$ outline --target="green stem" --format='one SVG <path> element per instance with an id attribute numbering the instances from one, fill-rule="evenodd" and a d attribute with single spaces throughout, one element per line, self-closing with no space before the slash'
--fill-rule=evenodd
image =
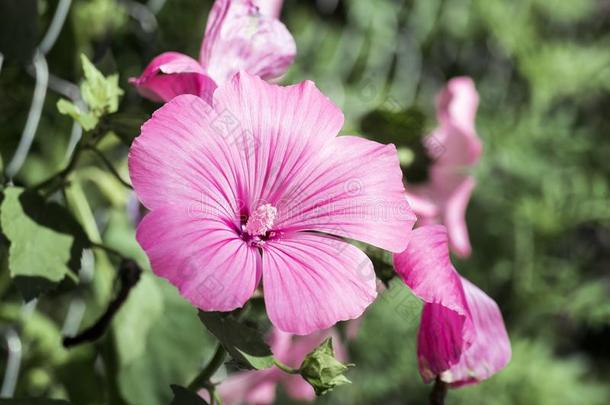
<path id="1" fill-rule="evenodd" d="M 226 355 L 226 351 L 222 345 L 218 344 L 215 352 L 212 358 L 203 370 L 195 378 L 188 386 L 189 389 L 196 392 L 200 389 L 210 385 L 210 379 L 218 369 L 223 363 Z"/>
<path id="2" fill-rule="evenodd" d="M 119 251 L 115 249 L 101 243 L 90 241 L 91 247 L 103 250 L 106 252 L 116 256 L 121 259 L 126 259 Z"/>
<path id="3" fill-rule="evenodd" d="M 278 360 L 274 358 L 274 364 L 281 370 L 289 374 L 298 374 L 300 373 L 299 369 L 296 369 L 288 366 L 282 363 Z"/>
<path id="4" fill-rule="evenodd" d="M 114 177 L 124 186 L 129 189 L 133 189 L 132 185 L 123 179 L 115 168 L 112 164 L 100 150 L 93 146 L 87 146 L 86 149 L 94 153 L 102 162 Z"/>
<path id="5" fill-rule="evenodd" d="M 53 175 L 37 185 L 36 185 L 31 188 L 37 191 L 49 187 L 46 191 L 46 195 L 49 195 L 61 188 L 65 185 L 65 180 L 75 168 L 81 155 L 82 151 L 90 145 L 95 145 L 103 137 L 99 135 L 104 134 L 105 128 L 103 118 L 92 131 L 84 133 L 82 139 L 77 143 L 75 148 L 66 167 L 59 172 Z"/>

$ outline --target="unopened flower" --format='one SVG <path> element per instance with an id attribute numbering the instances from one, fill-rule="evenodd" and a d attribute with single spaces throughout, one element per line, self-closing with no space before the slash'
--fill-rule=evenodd
<path id="1" fill-rule="evenodd" d="M 488 378 L 503 368 L 508 362 L 511 356 L 511 348 L 500 310 L 495 302 L 477 287 L 459 275 L 450 262 L 446 227 L 440 225 L 429 225 L 415 229 L 411 234 L 408 246 L 404 252 L 394 255 L 394 265 L 397 272 L 415 295 L 422 299 L 424 303 L 418 335 L 418 357 L 420 374 L 426 383 L 438 377 L 443 381 L 455 387 L 478 382 Z"/>
<path id="2" fill-rule="evenodd" d="M 306 356 L 300 367 L 300 374 L 314 389 L 316 395 L 322 395 L 332 390 L 338 386 L 351 383 L 344 374 L 350 366 L 338 360 L 335 355 L 332 338 L 327 338 L 314 350 Z"/>
<path id="3" fill-rule="evenodd" d="M 179 94 L 193 94 L 210 101 L 213 91 L 237 72 L 243 70 L 266 79 L 271 79 L 281 76 L 293 61 L 296 54 L 296 47 L 293 38 L 284 25 L 277 19 L 281 8 L 281 1 L 273 0 L 216 0 L 210 12 L 198 61 L 186 55 L 175 52 L 166 52 L 154 58 L 146 68 L 140 77 L 131 79 L 130 83 L 134 84 L 142 95 L 155 101 L 168 101 Z"/>
<path id="4" fill-rule="evenodd" d="M 424 141 L 428 154 L 433 161 L 429 171 L 429 179 L 425 184 L 408 186 L 409 201 L 418 217 L 418 225 L 441 223 L 447 227 L 451 249 L 461 257 L 470 256 L 471 248 L 465 218 L 466 209 L 476 182 L 468 172 L 479 160 L 483 148 L 475 130 L 475 118 L 479 98 L 472 79 L 465 77 L 459 77 L 450 80 L 437 99 L 437 116 L 439 125 Z"/>
<path id="5" fill-rule="evenodd" d="M 283 331 L 303 335 L 327 328 L 339 321 L 358 318 L 376 296 L 375 274 L 370 259 L 359 249 L 340 238 L 354 239 L 394 252 L 403 251 L 416 218 L 407 202 L 395 147 L 352 136 L 336 136 L 343 123 L 343 114 L 311 82 L 285 87 L 270 84 L 242 71 L 214 93 L 213 107 L 197 97 L 186 95 L 176 97 L 154 113 L 132 145 L 129 158 L 129 170 L 133 186 L 141 202 L 151 211 L 138 225 L 137 239 L 149 257 L 153 271 L 176 286 L 182 295 L 203 311 L 230 311 L 244 305 L 262 281 L 267 314 L 274 325 Z"/>
<path id="6" fill-rule="evenodd" d="M 308 401 L 313 401 L 316 395 L 313 388 L 299 375 L 291 375 L 274 367 L 270 369 L 255 371 L 242 371 L 229 375 L 217 388 L 224 405 L 237 405 L 241 404 L 256 405 L 272 404 L 275 400 L 277 385 L 282 385 L 288 396 L 295 400 Z M 297 336 L 274 329 L 270 336 L 270 346 L 275 357 L 284 364 L 290 367 L 298 368 L 305 357 L 327 338 L 331 337 L 334 343 L 335 353 L 338 360 L 347 361 L 347 354 L 335 329 L 332 328 L 304 336 Z"/>

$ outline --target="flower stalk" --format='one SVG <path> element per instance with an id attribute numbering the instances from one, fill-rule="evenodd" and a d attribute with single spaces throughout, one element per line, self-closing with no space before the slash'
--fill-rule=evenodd
<path id="1" fill-rule="evenodd" d="M 211 384 L 210 379 L 220 367 L 224 362 L 226 355 L 226 351 L 224 347 L 220 344 L 218 344 L 215 352 L 212 358 L 204 368 L 195 378 L 189 385 L 187 388 L 195 392 L 202 388 L 208 388 Z"/>
<path id="2" fill-rule="evenodd" d="M 430 394 L 430 405 L 444 405 L 445 399 L 448 389 L 448 385 L 439 378 L 441 377 L 437 377 L 434 384 L 433 388 Z"/>

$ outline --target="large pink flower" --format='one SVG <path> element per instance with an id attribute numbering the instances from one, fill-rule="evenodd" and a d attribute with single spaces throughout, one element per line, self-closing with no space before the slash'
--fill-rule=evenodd
<path id="1" fill-rule="evenodd" d="M 474 178 L 468 174 L 468 170 L 477 164 L 481 154 L 482 146 L 475 129 L 475 119 L 478 102 L 478 94 L 472 80 L 466 77 L 458 77 L 449 81 L 446 87 L 440 94 L 437 101 L 437 112 L 439 125 L 424 141 L 429 154 L 434 161 L 429 172 L 429 180 L 424 184 L 408 188 L 409 200 L 419 219 L 418 225 L 438 223 L 444 224 L 448 230 L 451 249 L 457 254 L 463 257 L 471 255 L 471 248 L 465 218 L 466 209 L 475 184 Z"/>
<path id="2" fill-rule="evenodd" d="M 177 52 L 166 52 L 154 58 L 146 68 L 140 77 L 130 79 L 130 83 L 134 84 L 142 95 L 155 101 L 168 101 L 179 94 L 193 94 L 210 101 L 216 86 L 223 83 L 241 69 L 268 80 L 282 75 L 293 61 L 296 54 L 296 48 L 294 40 L 284 25 L 277 19 L 281 6 L 281 1 L 273 0 L 216 0 L 210 12 L 203 41 L 201 47 L 199 61 Z"/>
<path id="3" fill-rule="evenodd" d="M 408 246 L 404 252 L 394 255 L 394 263 L 396 271 L 416 295 L 424 301 L 418 337 L 418 356 L 420 373 L 426 383 L 438 377 L 455 387 L 478 382 L 490 377 L 504 367 L 511 357 L 510 343 L 499 308 L 493 300 L 477 287 L 459 275 L 450 262 L 446 227 L 440 225 L 428 225 L 416 229 L 411 234 Z"/>
<path id="4" fill-rule="evenodd" d="M 312 402 L 315 398 L 315 393 L 313 389 L 301 376 L 287 374 L 274 367 L 270 369 L 258 371 L 245 371 L 232 374 L 219 385 L 218 390 L 224 405 L 253 404 L 262 405 L 274 403 L 277 385 L 282 384 L 287 394 L 293 399 Z M 343 362 L 347 361 L 347 353 L 336 330 L 332 328 L 305 336 L 296 336 L 274 329 L 271 335 L 270 344 L 274 356 L 283 363 L 294 368 L 298 368 L 305 357 L 328 337 L 332 337 L 337 359 Z"/>
<path id="5" fill-rule="evenodd" d="M 359 240 L 393 252 L 403 251 L 416 218 L 407 203 L 395 147 L 352 136 L 336 136 L 343 124 L 343 114 L 311 82 L 285 87 L 269 84 L 242 71 L 215 92 L 212 108 L 200 98 L 188 95 L 178 96 L 154 113 L 132 145 L 129 157 L 130 176 L 139 199 L 151 211 L 138 226 L 137 239 L 148 255 L 154 272 L 178 287 L 182 295 L 203 311 L 229 311 L 244 305 L 262 280 L 267 313 L 275 326 L 284 331 L 297 334 L 307 334 L 330 327 L 338 321 L 357 318 L 376 297 L 375 275 L 371 262 L 363 252 L 339 237 Z"/>

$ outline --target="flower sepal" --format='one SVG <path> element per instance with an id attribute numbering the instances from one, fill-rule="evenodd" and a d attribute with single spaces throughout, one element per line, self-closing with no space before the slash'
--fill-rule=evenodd
<path id="1" fill-rule="evenodd" d="M 352 364 L 345 364 L 336 359 L 332 343 L 332 338 L 328 337 L 317 348 L 306 356 L 301 365 L 299 371 L 302 377 L 313 387 L 317 396 L 323 395 L 331 391 L 337 386 L 352 383 L 344 374 L 349 368 L 355 366 Z"/>

